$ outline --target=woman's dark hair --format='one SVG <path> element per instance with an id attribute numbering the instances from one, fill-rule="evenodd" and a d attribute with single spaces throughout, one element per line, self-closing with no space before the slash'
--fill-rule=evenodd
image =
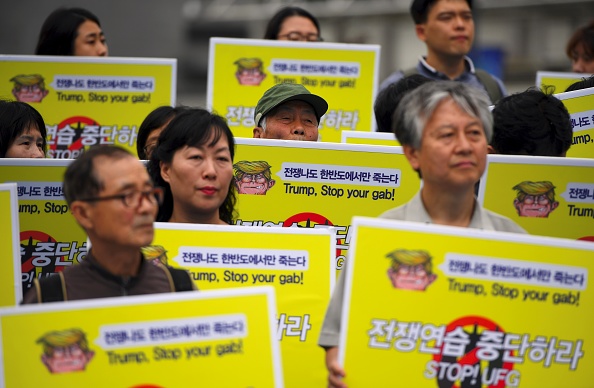
<path id="1" fill-rule="evenodd" d="M 45 123 L 39 112 L 27 103 L 15 101 L 0 100 L 0 158 L 4 158 L 8 150 L 18 136 L 31 127 L 36 127 L 39 131 L 43 139 L 43 153 L 46 153 L 47 146 L 46 139 L 47 135 Z"/>
<path id="2" fill-rule="evenodd" d="M 204 145 L 213 146 L 224 136 L 226 137 L 232 161 L 234 157 L 235 145 L 233 134 L 223 118 L 202 108 L 190 108 L 179 113 L 167 126 L 160 135 L 157 147 L 154 151 L 148 165 L 148 171 L 156 186 L 163 187 L 165 192 L 163 204 L 160 206 L 156 221 L 161 222 L 167 222 L 171 218 L 174 204 L 170 185 L 161 177 L 160 163 L 171 163 L 176 152 L 185 146 L 196 147 Z M 231 179 L 227 196 L 219 209 L 219 218 L 229 224 L 233 224 L 235 216 L 236 193 L 233 179 Z"/>
<path id="3" fill-rule="evenodd" d="M 85 21 L 90 20 L 94 22 L 100 27 L 99 19 L 94 14 L 87 10 L 80 8 L 58 8 L 47 17 L 42 26 L 39 36 L 37 46 L 35 52 L 36 55 L 48 55 L 71 56 L 74 54 L 74 44 L 79 26 Z"/>
<path id="4" fill-rule="evenodd" d="M 285 19 L 292 16 L 299 16 L 307 18 L 312 21 L 318 31 L 318 35 L 321 36 L 321 32 L 319 23 L 317 19 L 310 13 L 302 8 L 293 6 L 289 6 L 280 9 L 269 21 L 264 35 L 264 39 L 274 40 L 278 40 L 278 35 L 281 29 L 281 27 Z"/>
<path id="5" fill-rule="evenodd" d="M 568 87 L 565 91 L 566 92 L 579 90 L 594 87 L 594 76 L 591 76 L 587 78 L 583 78 L 579 81 L 575 82 Z"/>
<path id="6" fill-rule="evenodd" d="M 573 60 L 574 54 L 579 45 L 583 48 L 584 53 L 590 56 L 594 56 L 594 18 L 586 26 L 582 26 L 575 30 L 573 34 L 570 38 L 567 44 L 566 49 L 566 53 L 569 58 Z"/>
<path id="7" fill-rule="evenodd" d="M 137 142 L 136 146 L 139 159 L 146 160 L 147 156 L 144 147 L 146 146 L 146 142 L 151 133 L 156 129 L 161 127 L 180 113 L 189 109 L 188 107 L 182 106 L 175 107 L 167 106 L 162 106 L 155 109 L 150 113 L 146 117 L 141 124 L 138 131 Z"/>

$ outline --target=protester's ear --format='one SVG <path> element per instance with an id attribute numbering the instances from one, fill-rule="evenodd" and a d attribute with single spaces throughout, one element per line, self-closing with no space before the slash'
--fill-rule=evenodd
<path id="1" fill-rule="evenodd" d="M 488 154 L 497 154 L 496 150 L 492 147 L 494 146 L 489 145 L 487 146 L 488 152 Z"/>
<path id="2" fill-rule="evenodd" d="M 84 229 L 88 229 L 92 228 L 93 224 L 92 220 L 93 218 L 92 216 L 93 208 L 91 203 L 80 201 L 73 201 L 70 205 L 70 210 L 73 216 L 76 220 Z"/>
<path id="3" fill-rule="evenodd" d="M 415 171 L 418 171 L 420 166 L 418 159 L 418 150 L 409 145 L 404 145 L 403 147 L 403 151 L 411 166 Z"/>
<path id="4" fill-rule="evenodd" d="M 162 178 L 165 182 L 170 183 L 169 170 L 170 172 L 170 164 L 165 163 L 161 161 L 159 165 L 160 165 L 160 173 Z"/>
<path id="5" fill-rule="evenodd" d="M 261 127 L 255 127 L 253 130 L 253 138 L 263 138 L 263 128 Z"/>

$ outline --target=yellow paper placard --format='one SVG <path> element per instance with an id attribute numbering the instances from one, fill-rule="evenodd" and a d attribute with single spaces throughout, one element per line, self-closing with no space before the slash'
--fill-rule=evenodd
<path id="1" fill-rule="evenodd" d="M 543 90 L 543 91 L 551 93 L 563 93 L 572 84 L 590 76 L 590 74 L 583 73 L 563 72 L 559 72 L 537 71 L 536 76 L 536 81 L 535 85 Z M 546 89 L 548 87 L 553 87 L 552 91 Z"/>
<path id="2" fill-rule="evenodd" d="M 590 159 L 545 157 L 496 155 L 489 155 L 487 169 L 480 183 L 479 198 L 484 207 L 512 219 L 531 234 L 594 241 L 594 162 Z"/>
<path id="3" fill-rule="evenodd" d="M 188 269 L 199 289 L 204 290 L 227 288 L 241 288 L 262 285 L 272 285 L 276 290 L 278 310 L 276 336 L 281 346 L 286 387 L 323 386 L 327 377 L 323 361 L 324 351 L 316 344 L 333 285 L 334 273 L 335 238 L 333 229 L 271 228 L 156 223 L 156 234 L 153 246 L 144 249 L 171 265 Z"/>
<path id="4" fill-rule="evenodd" d="M 269 287 L 255 287 L 248 289 L 177 293 L 59 303 L 0 310 L 2 337 L 2 386 L 7 388 L 44 386 L 49 387 L 77 387 L 90 386 L 139 388 L 204 386 L 209 387 L 282 387 L 282 372 L 278 343 L 274 338 L 275 292 Z"/>
<path id="5" fill-rule="evenodd" d="M 20 242 L 21 274 L 23 295 L 33 285 L 33 279 L 48 276 L 53 273 L 62 271 L 66 267 L 80 262 L 86 256 L 87 250 L 85 233 L 72 216 L 64 198 L 62 190 L 63 174 L 71 160 L 11 159 L 0 159 L 0 183 L 13 182 L 17 183 L 18 206 L 20 230 L 18 236 Z"/>
<path id="6" fill-rule="evenodd" d="M 594 245 L 584 242 L 451 227 L 363 218 L 355 218 L 354 223 L 355 233 L 347 275 L 341 335 L 340 356 L 346 372 L 345 382 L 351 387 L 388 386 L 395 384 L 410 387 L 460 386 L 487 387 L 554 387 L 562 386 L 591 387 L 593 355 L 589 350 L 594 340 L 589 323 L 594 316 L 592 293 L 588 288 L 589 271 L 594 268 Z M 394 365 L 406 373 L 392 374 Z"/>
<path id="7" fill-rule="evenodd" d="M 138 128 L 146 116 L 158 106 L 175 105 L 177 59 L 137 58 L 118 58 L 39 56 L 0 56 L 0 97 L 30 103 L 43 116 L 48 132 L 48 158 L 74 158 L 84 149 L 96 144 L 116 144 L 128 149 L 135 154 Z"/>
<path id="8" fill-rule="evenodd" d="M 0 244 L 3 248 L 3 262 L 2 271 L 0 271 L 0 286 L 2 289 L 0 292 L 0 307 L 10 306 L 14 306 L 19 303 L 22 298 L 20 271 L 19 229 L 17 194 L 17 186 L 14 184 L 0 184 L 0 213 L 2 217 L 0 224 Z"/>
<path id="9" fill-rule="evenodd" d="M 261 139 L 237 139 L 237 150 L 235 156 L 235 177 L 239 176 L 236 170 L 250 166 L 257 172 L 266 167 L 274 184 L 267 184 L 268 190 L 261 189 L 264 195 L 241 194 L 248 189 L 240 190 L 237 207 L 239 214 L 236 224 L 246 226 L 297 227 L 317 227 L 325 225 L 334 226 L 337 231 L 337 248 L 341 250 L 336 259 L 337 270 L 341 268 L 350 242 L 350 221 L 354 215 L 377 216 L 387 210 L 408 202 L 420 189 L 420 179 L 410 166 L 400 147 L 376 146 L 333 143 L 318 143 Z M 249 180 L 245 186 L 252 185 Z"/>
<path id="10" fill-rule="evenodd" d="M 368 132 L 346 131 L 342 131 L 342 143 L 353 144 L 381 145 L 390 146 L 400 146 L 400 143 L 396 139 L 394 133 L 376 132 Z"/>
<path id="11" fill-rule="evenodd" d="M 278 83 L 293 83 L 302 84 L 312 93 L 321 96 L 328 102 L 329 108 L 327 113 L 320 121 L 320 140 L 327 142 L 339 142 L 341 130 L 371 131 L 375 125 L 372 105 L 376 90 L 379 61 L 379 46 L 329 43 L 310 43 L 245 39 L 211 38 L 209 48 L 209 57 L 207 99 L 207 106 L 226 118 L 235 136 L 252 138 L 254 125 L 254 108 L 266 90 Z"/>
<path id="12" fill-rule="evenodd" d="M 594 159 L 594 88 L 585 89 L 554 95 L 561 100 L 570 113 L 573 131 L 573 137 L 572 144 L 567 153 L 567 157 L 577 157 Z"/>

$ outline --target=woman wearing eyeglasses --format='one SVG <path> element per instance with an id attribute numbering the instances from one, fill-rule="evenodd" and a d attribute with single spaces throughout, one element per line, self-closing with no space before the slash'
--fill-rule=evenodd
<path id="1" fill-rule="evenodd" d="M 236 196 L 233 181 L 233 161 L 235 144 L 232 132 L 223 118 L 200 108 L 188 108 L 188 110 L 181 112 L 168 124 L 159 137 L 157 146 L 154 150 L 148 168 L 151 176 L 156 185 L 165 188 L 165 198 L 157 216 L 157 221 L 164 222 L 198 223 L 203 224 L 232 224 L 234 219 Z"/>
<path id="2" fill-rule="evenodd" d="M 323 41 L 321 34 L 319 23 L 315 17 L 307 11 L 298 7 L 289 6 L 281 9 L 270 19 L 263 39 L 316 42 Z"/>

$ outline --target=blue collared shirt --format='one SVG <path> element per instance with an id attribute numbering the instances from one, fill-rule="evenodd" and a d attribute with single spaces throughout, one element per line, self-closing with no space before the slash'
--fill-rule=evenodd
<path id="1" fill-rule="evenodd" d="M 487 92 L 483 84 L 481 83 L 476 74 L 474 65 L 472 61 L 469 57 L 465 56 L 465 71 L 458 77 L 454 81 L 462 82 L 478 88 Z M 432 67 L 427 63 L 424 57 L 420 57 L 416 68 L 419 74 L 428 78 L 435 80 L 451 80 L 448 76 Z M 404 77 L 404 71 L 400 70 L 393 73 L 389 76 L 380 84 L 379 91 L 383 90 L 390 84 L 398 81 Z M 503 82 L 499 78 L 492 76 L 496 81 L 501 91 L 503 96 L 507 96 L 508 94 Z"/>

